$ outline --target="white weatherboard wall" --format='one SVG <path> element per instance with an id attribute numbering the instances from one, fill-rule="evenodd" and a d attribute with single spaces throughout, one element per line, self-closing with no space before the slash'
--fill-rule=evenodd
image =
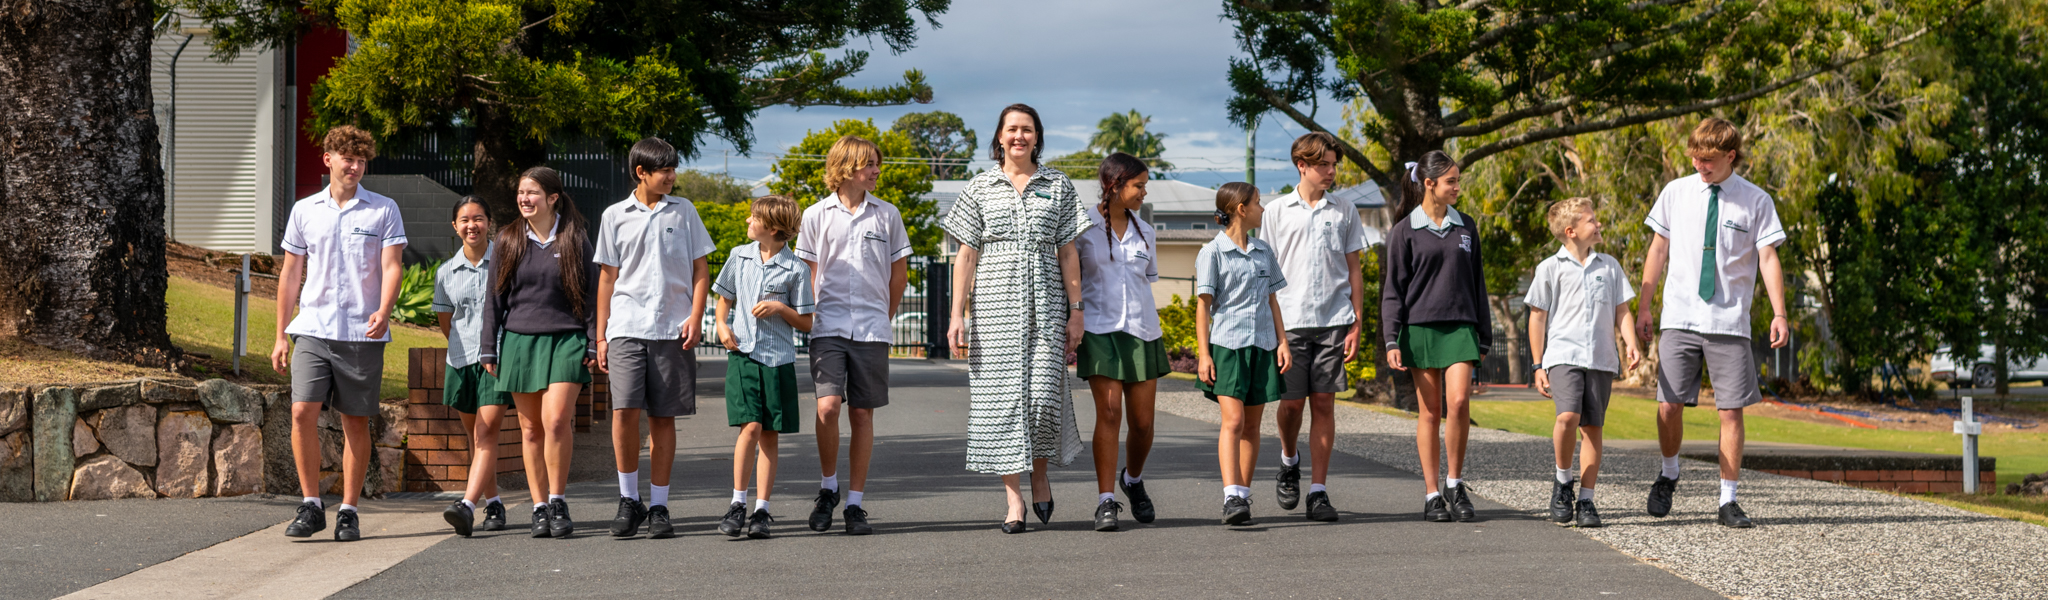
<path id="1" fill-rule="evenodd" d="M 270 253 L 276 245 L 274 219 L 280 193 L 287 189 L 291 147 L 288 143 L 290 99 L 282 85 L 282 62 L 277 51 L 246 52 L 230 63 L 211 60 L 211 40 L 203 30 L 173 28 L 153 42 L 152 86 L 167 179 L 166 231 L 173 240 L 218 251 Z M 172 57 L 189 34 L 193 38 L 176 60 L 177 94 L 172 95 Z"/>

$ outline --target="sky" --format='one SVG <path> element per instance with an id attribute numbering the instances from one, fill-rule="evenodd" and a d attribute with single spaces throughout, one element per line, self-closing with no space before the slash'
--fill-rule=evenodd
<path id="1" fill-rule="evenodd" d="M 976 0 L 955 0 L 949 11 L 936 17 L 941 26 L 935 29 L 921 22 L 916 47 L 897 56 L 878 41 L 854 40 L 847 47 L 870 51 L 869 65 L 849 85 L 885 85 L 899 81 L 904 70 L 921 69 L 934 91 L 933 103 L 871 108 L 768 108 L 755 116 L 753 157 L 736 156 L 724 139 L 706 138 L 700 157 L 684 166 L 754 181 L 770 175 L 773 155 L 799 142 L 808 131 L 827 128 L 838 119 L 870 119 L 883 130 L 901 114 L 944 110 L 961 116 L 987 147 L 1000 109 L 1017 101 L 1036 107 L 1046 125 L 1048 158 L 1084 149 L 1098 121 L 1112 113 L 1134 109 L 1152 118 L 1147 131 L 1166 134 L 1164 158 L 1179 168 L 1175 178 L 1210 187 L 1244 179 L 1245 131 L 1229 123 L 1225 104 L 1231 94 L 1226 78 L 1229 57 L 1241 56 L 1229 23 L 1222 21 L 1220 0 L 1037 0 L 1029 4 Z M 1299 180 L 1286 158 L 1289 143 L 1307 130 L 1277 114 L 1268 114 L 1257 133 L 1258 186 L 1268 192 Z M 1319 116 L 1327 126 L 1337 127 L 1339 106 L 1325 100 Z M 983 149 L 974 168 L 993 167 Z"/>

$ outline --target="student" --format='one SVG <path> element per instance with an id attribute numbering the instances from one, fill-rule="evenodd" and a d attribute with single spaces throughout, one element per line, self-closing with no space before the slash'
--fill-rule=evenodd
<path id="1" fill-rule="evenodd" d="M 1217 452 L 1226 495 L 1222 516 L 1225 525 L 1244 525 L 1250 521 L 1250 482 L 1259 448 L 1260 423 L 1263 405 L 1279 398 L 1284 388 L 1280 376 L 1291 368 L 1291 349 L 1278 341 L 1277 332 L 1286 331 L 1276 292 L 1288 285 L 1269 245 L 1248 232 L 1261 226 L 1262 207 L 1255 186 L 1234 181 L 1219 188 L 1216 198 L 1216 221 L 1227 228 L 1197 253 L 1196 265 L 1198 377 L 1205 396 L 1218 403 L 1222 415 Z"/>
<path id="2" fill-rule="evenodd" d="M 1359 253 L 1366 247 L 1364 229 L 1354 208 L 1347 202 L 1331 202 L 1325 198 L 1340 158 L 1336 137 L 1326 132 L 1313 132 L 1295 139 L 1290 153 L 1301 179 L 1294 192 L 1270 201 L 1259 237 L 1273 247 L 1285 278 L 1295 284 L 1278 293 L 1282 317 L 1294 328 L 1285 332 L 1291 354 L 1303 362 L 1284 376 L 1285 389 L 1275 415 L 1281 443 L 1281 462 L 1276 493 L 1280 508 L 1292 511 L 1301 499 L 1299 485 L 1301 473 L 1297 442 L 1305 407 L 1312 416 L 1310 427 L 1311 480 L 1305 513 L 1310 521 L 1334 522 L 1340 517 L 1330 502 L 1325 486 L 1330 456 L 1335 444 L 1335 394 L 1348 389 L 1345 366 L 1357 356 L 1364 293 Z"/>
<path id="3" fill-rule="evenodd" d="M 1151 285 L 1158 280 L 1157 246 L 1153 228 L 1139 217 L 1149 179 L 1147 165 L 1133 156 L 1119 152 L 1104 159 L 1098 170 L 1103 199 L 1087 215 L 1093 226 L 1074 241 L 1079 257 L 1085 330 L 1077 353 L 1076 374 L 1087 381 L 1097 408 L 1092 447 L 1099 495 L 1094 524 L 1097 531 L 1117 531 L 1121 505 L 1116 502 L 1112 485 L 1120 485 L 1130 501 L 1134 518 L 1142 524 L 1155 520 L 1155 508 L 1143 486 L 1142 473 L 1153 442 L 1157 379 L 1171 372 Z M 1128 412 L 1131 433 L 1124 449 L 1129 465 L 1122 471 L 1117 470 L 1120 419 Z"/>
<path id="4" fill-rule="evenodd" d="M 444 384 L 443 404 L 459 412 L 469 439 L 471 459 L 464 496 L 442 512 L 444 517 L 463 538 L 471 535 L 477 502 L 485 503 L 484 531 L 497 531 L 505 528 L 506 512 L 496 488 L 499 433 L 505 412 L 512 403 L 511 395 L 497 390 L 497 379 L 480 364 L 482 318 L 492 254 L 492 226 L 484 202 L 470 195 L 460 200 L 453 210 L 453 227 L 463 246 L 457 255 L 441 263 L 436 272 L 433 309 L 448 346 Z"/>
<path id="5" fill-rule="evenodd" d="M 1786 238 L 1771 196 L 1733 171 L 1744 159 L 1741 134 L 1730 121 L 1710 117 L 1699 124 L 1688 138 L 1688 154 L 1697 174 L 1667 183 L 1645 221 L 1656 233 L 1644 262 L 1643 297 L 1656 298 L 1660 283 L 1665 290 L 1658 343 L 1658 428 L 1663 464 L 1649 494 L 1647 510 L 1655 518 L 1668 515 L 1680 472 L 1678 453 L 1683 439 L 1683 408 L 1697 405 L 1703 362 L 1713 382 L 1719 418 L 1720 525 L 1746 529 L 1754 524 L 1735 501 L 1745 435 L 1743 408 L 1762 401 L 1750 343 L 1750 306 L 1760 273 L 1774 314 L 1769 327 L 1771 348 L 1783 347 L 1789 338 L 1780 261 L 1776 249 Z M 1639 302 L 1636 317 L 1637 336 L 1647 337 L 1653 325 L 1650 302 Z"/>
<path id="6" fill-rule="evenodd" d="M 599 271 L 596 311 L 597 370 L 608 373 L 614 416 L 612 437 L 620 498 L 609 532 L 616 537 L 632 536 L 646 520 L 650 538 L 661 539 L 674 535 L 667 504 L 675 450 L 675 417 L 696 414 L 696 362 L 694 348 L 699 341 L 709 285 L 708 254 L 716 249 L 691 201 L 667 194 L 673 189 L 679 157 L 673 146 L 655 137 L 638 141 L 629 152 L 629 169 L 637 184 L 631 195 L 604 210 L 593 257 Z M 649 422 L 650 491 L 647 504 L 642 504 L 639 490 L 640 418 L 645 413 Z"/>
<path id="7" fill-rule="evenodd" d="M 329 130 L 322 139 L 322 163 L 328 168 L 330 185 L 296 203 L 290 212 L 281 245 L 286 253 L 280 273 L 277 301 L 277 327 L 271 359 L 274 368 L 292 381 L 291 445 L 304 500 L 284 534 L 303 539 L 326 528 L 320 485 L 322 453 L 318 426 L 322 407 L 338 412 L 344 437 L 342 457 L 342 503 L 337 509 L 334 538 L 340 542 L 360 539 L 358 505 L 372 452 L 367 419 L 378 414 L 385 345 L 389 340 L 389 317 L 402 280 L 402 252 L 407 242 L 399 209 L 391 199 L 359 186 L 369 161 L 376 156 L 375 142 L 367 132 L 346 124 Z"/>
<path id="8" fill-rule="evenodd" d="M 793 331 L 811 331 L 814 307 L 809 268 L 789 251 L 786 244 L 799 234 L 801 207 L 785 196 L 771 195 L 754 200 L 746 222 L 748 238 L 755 242 L 732 249 L 716 283 L 718 340 L 729 350 L 725 393 L 729 425 L 742 428 L 734 448 L 733 501 L 718 529 L 729 536 L 738 536 L 743 528 L 749 539 L 769 538 L 772 518 L 768 510 L 778 459 L 779 435 L 797 433 L 803 416 L 799 411 Z M 758 452 L 758 465 L 754 470 L 758 497 L 750 519 L 746 511 L 747 474 Z M 747 303 L 741 311 L 733 311 L 739 302 Z"/>
<path id="9" fill-rule="evenodd" d="M 1456 162 L 1442 151 L 1430 151 L 1403 174 L 1403 195 L 1388 237 L 1381 312 L 1389 367 L 1400 371 L 1412 368 L 1419 408 L 1416 442 L 1426 487 L 1424 519 L 1432 522 L 1469 521 L 1477 518 L 1461 477 L 1470 425 L 1468 399 L 1476 366 L 1491 347 L 1492 318 L 1486 295 L 1482 255 L 1477 226 L 1452 207 L 1460 191 L 1461 174 Z M 1440 441 L 1447 456 L 1446 480 L 1440 492 L 1437 479 Z"/>
<path id="10" fill-rule="evenodd" d="M 817 299 L 815 323 L 809 342 L 810 366 L 817 397 L 817 438 L 822 472 L 820 490 L 808 522 L 812 531 L 830 530 L 833 510 L 840 502 L 837 468 L 840 415 L 846 411 L 852 429 L 849 451 L 850 474 L 844 514 L 846 534 L 864 535 L 872 532 L 862 501 L 873 450 L 873 411 L 888 404 L 888 351 L 893 340 L 891 322 L 908 280 L 907 261 L 912 249 L 898 208 L 872 195 L 879 174 L 880 152 L 874 142 L 847 135 L 835 142 L 827 156 L 824 183 L 835 192 L 804 211 L 800 237 L 793 252 L 809 266 Z"/>
<path id="11" fill-rule="evenodd" d="M 549 167 L 533 167 L 520 175 L 515 198 L 521 216 L 498 230 L 485 303 L 481 359 L 487 371 L 498 378 L 498 390 L 512 394 L 522 432 L 524 466 L 534 507 L 531 536 L 565 538 L 574 530 L 565 495 L 573 448 L 573 416 L 581 387 L 591 381 L 589 369 L 596 366 L 595 326 L 598 306 L 597 267 L 588 260 L 593 251 L 586 222 L 564 190 L 560 174 Z"/>
<path id="12" fill-rule="evenodd" d="M 1524 301 L 1530 306 L 1529 333 L 1536 366 L 1535 381 L 1538 391 L 1554 399 L 1557 415 L 1553 433 L 1556 475 L 1551 502 L 1551 520 L 1563 526 L 1602 527 L 1594 501 L 1602 450 L 1602 434 L 1612 383 L 1622 364 L 1615 340 L 1618 331 L 1624 340 L 1628 367 L 1633 369 L 1639 361 L 1638 344 L 1627 302 L 1636 297 L 1616 259 L 1592 249 L 1602 242 L 1601 227 L 1590 198 L 1570 198 L 1553 204 L 1547 212 L 1547 225 L 1564 246 L 1552 257 L 1538 264 Z M 1582 431 L 1584 438 L 1576 501 L 1571 468 L 1574 444 Z"/>

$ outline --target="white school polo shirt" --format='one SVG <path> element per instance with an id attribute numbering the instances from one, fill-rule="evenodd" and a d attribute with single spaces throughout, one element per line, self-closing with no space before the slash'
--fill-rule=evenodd
<path id="1" fill-rule="evenodd" d="M 1157 340 L 1162 334 L 1151 286 L 1158 278 L 1156 239 L 1153 229 L 1141 219 L 1135 211 L 1127 211 L 1128 223 L 1121 239 L 1108 239 L 1104 215 L 1095 210 L 1084 210 L 1091 224 L 1074 242 L 1080 262 L 1085 331 L 1097 334 L 1124 332 L 1145 341 Z"/>
<path id="2" fill-rule="evenodd" d="M 910 256 L 911 244 L 897 208 L 869 194 L 850 212 L 834 194 L 819 201 L 803 211 L 800 235 L 794 249 L 796 256 L 813 264 L 817 305 L 811 337 L 840 337 L 859 342 L 892 342 L 889 282 L 894 261 Z"/>
<path id="3" fill-rule="evenodd" d="M 689 319 L 693 298 L 694 261 L 716 250 L 692 202 L 675 196 L 664 196 L 650 208 L 629 195 L 627 199 L 610 206 L 603 212 L 593 259 L 595 263 L 619 269 L 610 303 L 605 335 L 610 339 L 672 340 L 681 338 L 681 329 Z"/>
<path id="4" fill-rule="evenodd" d="M 299 313 L 287 324 L 286 333 L 292 336 L 308 336 L 325 340 L 356 342 L 389 342 L 389 332 L 377 339 L 366 336 L 369 319 L 381 306 L 383 272 L 381 258 L 383 249 L 408 243 L 399 209 L 391 199 L 358 186 L 355 198 L 343 208 L 330 197 L 328 187 L 297 202 L 290 212 L 281 245 L 285 251 L 305 257 L 304 279 L 299 300 Z"/>
<path id="5" fill-rule="evenodd" d="M 1266 350 L 1276 350 L 1278 341 L 1268 296 L 1288 286 L 1269 245 L 1257 237 L 1248 238 L 1246 247 L 1240 248 L 1226 233 L 1220 233 L 1197 253 L 1195 293 L 1212 296 L 1209 344 L 1237 350 L 1251 345 Z"/>
<path id="6" fill-rule="evenodd" d="M 1668 182 L 1644 222 L 1670 241 L 1666 274 L 1662 287 L 1663 305 L 1660 329 L 1679 329 L 1701 333 L 1751 338 L 1749 312 L 1760 267 L 1760 248 L 1781 244 L 1786 237 L 1771 197 L 1759 187 L 1736 174 L 1721 183 L 1715 244 L 1719 279 L 1712 299 L 1703 301 L 1698 294 L 1702 263 L 1710 187 L 1698 174 Z"/>
<path id="7" fill-rule="evenodd" d="M 1567 249 L 1561 248 L 1556 254 L 1538 264 L 1524 300 L 1530 307 L 1547 311 L 1546 338 L 1542 366 L 1570 365 L 1618 374 L 1621 365 L 1616 340 L 1615 310 L 1636 296 L 1619 263 L 1612 256 L 1596 252 L 1590 254 L 1587 262 L 1582 264 Z"/>
<path id="8" fill-rule="evenodd" d="M 449 367 L 461 368 L 477 363 L 480 359 L 481 337 L 484 304 L 495 245 L 491 244 L 478 262 L 472 264 L 460 250 L 437 268 L 432 310 L 438 313 L 450 313 L 450 327 L 447 337 L 446 363 Z"/>
<path id="9" fill-rule="evenodd" d="M 1347 203 L 1333 201 L 1326 195 L 1313 209 L 1296 191 L 1276 198 L 1267 205 L 1258 236 L 1271 245 L 1284 276 L 1292 285 L 1276 293 L 1286 326 L 1297 329 L 1350 325 L 1358 320 L 1351 300 L 1350 273 L 1345 256 L 1365 249 L 1366 241 L 1356 210 Z"/>

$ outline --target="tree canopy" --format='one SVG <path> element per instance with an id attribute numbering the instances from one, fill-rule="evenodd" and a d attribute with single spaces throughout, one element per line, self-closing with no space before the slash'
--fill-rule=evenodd
<path id="1" fill-rule="evenodd" d="M 966 127 L 964 120 L 956 114 L 942 111 L 908 113 L 895 119 L 889 131 L 908 137 L 915 155 L 929 161 L 933 180 L 964 179 L 968 176 L 970 161 L 974 159 L 978 150 L 978 140 L 975 130 Z"/>
<path id="2" fill-rule="evenodd" d="M 1125 113 L 1113 113 L 1098 122 L 1097 131 L 1091 138 L 1088 149 L 1100 156 L 1123 152 L 1144 160 L 1153 170 L 1171 170 L 1173 165 L 1159 157 L 1164 153 L 1164 134 L 1148 132 L 1147 128 L 1150 118 L 1133 109 Z"/>

